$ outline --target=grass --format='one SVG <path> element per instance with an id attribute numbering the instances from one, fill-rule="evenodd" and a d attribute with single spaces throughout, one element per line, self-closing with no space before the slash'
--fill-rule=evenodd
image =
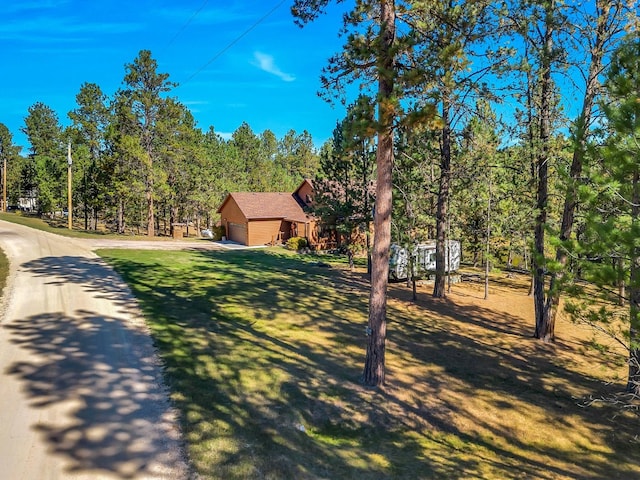
<path id="1" fill-rule="evenodd" d="M 0 212 L 0 220 L 6 221 L 30 227 L 35 229 L 68 237 L 77 238 L 110 239 L 108 238 L 117 239 L 154 241 L 165 241 L 168 237 L 159 236 L 149 237 L 145 235 L 120 234 L 103 231 L 85 230 L 75 221 L 73 230 L 69 230 L 68 227 L 67 219 L 63 217 L 56 217 L 52 219 L 41 218 L 36 216 L 17 213 L 10 213 Z"/>
<path id="2" fill-rule="evenodd" d="M 3 294 L 6 284 L 9 273 L 9 263 L 8 259 L 6 255 L 2 249 L 0 249 L 0 296 Z"/>
<path id="3" fill-rule="evenodd" d="M 16 213 L 10 213 L 0 212 L 0 220 L 6 221 L 30 227 L 38 230 L 74 238 L 122 238 L 122 235 L 109 234 L 98 232 L 90 232 L 78 229 L 68 230 L 67 218 L 59 218 L 47 221 L 41 218 L 35 216 Z"/>
<path id="4" fill-rule="evenodd" d="M 638 443 L 638 417 L 598 403 L 585 408 L 586 398 L 623 388 L 624 365 L 585 348 L 590 334 L 563 320 L 558 325 L 558 343 L 544 346 L 530 338 L 532 313 L 526 278 L 494 281 L 489 302 L 482 301 L 483 286 L 466 282 L 455 286 L 446 300 L 431 299 L 428 287 L 421 287 L 415 305 L 403 284 L 391 285 L 388 305 L 387 385 L 380 389 L 366 389 L 358 382 L 364 359 L 368 285 L 362 268 L 352 273 L 342 264 L 322 265 L 313 257 L 291 255 L 283 250 L 228 252 L 177 252 L 106 250 L 99 253 L 121 273 L 139 299 L 164 362 L 173 400 L 180 410 L 190 458 L 198 474 L 204 479 L 381 479 L 640 478 L 640 449 Z"/>

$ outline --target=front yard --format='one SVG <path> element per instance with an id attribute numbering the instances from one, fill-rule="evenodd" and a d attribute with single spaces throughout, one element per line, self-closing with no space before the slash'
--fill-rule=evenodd
<path id="1" fill-rule="evenodd" d="M 495 278 L 489 301 L 482 300 L 482 285 L 466 282 L 454 285 L 446 301 L 431 299 L 431 286 L 420 287 L 418 303 L 413 304 L 403 284 L 391 285 L 388 313 L 387 384 L 381 391 L 364 388 L 358 381 L 364 360 L 368 283 L 363 269 L 351 273 L 342 262 L 325 266 L 312 256 L 298 256 L 279 249 L 262 251 L 220 252 L 100 251 L 101 255 L 119 271 L 139 298 L 164 364 L 173 400 L 182 413 L 183 428 L 193 466 L 203 479 L 291 479 L 544 478 L 640 478 L 639 416 L 633 413 L 620 414 L 605 405 L 583 406 L 588 397 L 623 388 L 625 367 L 616 357 L 605 357 L 584 347 L 591 333 L 560 319 L 557 345 L 542 345 L 532 339 L 532 307 L 525 278 Z"/>

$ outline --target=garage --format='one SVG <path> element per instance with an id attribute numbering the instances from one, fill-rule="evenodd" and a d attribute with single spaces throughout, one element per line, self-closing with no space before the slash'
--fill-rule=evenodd
<path id="1" fill-rule="evenodd" d="M 247 244 L 247 225 L 239 223 L 228 222 L 228 230 L 227 235 L 229 240 L 242 244 Z"/>
<path id="2" fill-rule="evenodd" d="M 225 229 L 227 238 L 231 241 L 248 246 L 269 245 L 281 242 L 293 235 L 308 235 L 308 223 L 312 221 L 297 193 L 269 192 L 233 192 L 228 194 L 217 211 L 220 215 L 220 223 Z"/>

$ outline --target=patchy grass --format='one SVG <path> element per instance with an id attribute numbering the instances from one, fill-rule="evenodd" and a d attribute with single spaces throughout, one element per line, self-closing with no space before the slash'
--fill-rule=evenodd
<path id="1" fill-rule="evenodd" d="M 56 217 L 52 219 L 47 219 L 25 214 L 0 212 L 0 220 L 6 221 L 30 227 L 35 229 L 68 237 L 77 238 L 95 238 L 103 239 L 107 238 L 133 240 L 156 241 L 162 241 L 167 240 L 168 236 L 161 236 L 149 237 L 145 235 L 121 234 L 93 230 L 87 231 L 75 224 L 73 230 L 68 229 L 67 219 L 62 217 Z M 195 238 L 192 234 L 191 239 Z M 183 239 L 188 241 L 188 238 Z"/>
<path id="2" fill-rule="evenodd" d="M 6 255 L 2 249 L 0 249 L 0 298 L 4 291 L 9 273 L 9 263 L 8 259 Z"/>
<path id="3" fill-rule="evenodd" d="M 532 339 L 532 307 L 525 278 L 494 279 L 489 300 L 482 300 L 483 285 L 467 282 L 455 285 L 446 300 L 432 299 L 429 285 L 420 287 L 418 303 L 413 304 L 403 283 L 391 285 L 388 312 L 387 386 L 378 390 L 365 388 L 358 382 L 364 359 L 368 287 L 363 268 L 351 273 L 343 264 L 321 265 L 316 257 L 296 256 L 282 250 L 227 252 L 175 252 L 106 250 L 99 253 L 120 272 L 140 300 L 165 367 L 174 402 L 180 410 L 189 453 L 198 473 L 205 479 L 305 479 L 530 478 L 553 479 L 640 478 L 640 447 L 637 440 L 638 417 L 598 404 L 589 408 L 580 405 L 588 397 L 624 387 L 606 382 L 624 376 L 624 366 L 604 358 L 584 346 L 591 334 L 560 318 L 557 344 L 544 345 Z"/>
<path id="4" fill-rule="evenodd" d="M 69 230 L 66 218 L 65 219 L 59 218 L 52 220 L 45 221 L 44 219 L 35 216 L 16 213 L 10 213 L 0 212 L 0 220 L 2 220 L 30 227 L 38 230 L 74 238 L 123 238 L 114 234 L 107 234 L 93 231 L 89 232 L 80 229 Z"/>

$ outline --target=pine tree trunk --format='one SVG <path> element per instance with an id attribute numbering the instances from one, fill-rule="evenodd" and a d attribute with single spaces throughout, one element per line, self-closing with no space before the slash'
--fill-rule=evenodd
<path id="1" fill-rule="evenodd" d="M 543 51 L 541 57 L 541 96 L 539 142 L 540 146 L 537 155 L 536 165 L 537 169 L 537 200 L 536 204 L 537 212 L 534 233 L 535 254 L 533 259 L 534 271 L 534 292 L 535 330 L 534 337 L 546 342 L 554 342 L 554 323 L 555 319 L 550 316 L 550 306 L 547 302 L 545 288 L 545 231 L 548 209 L 548 165 L 550 158 L 550 130 L 552 85 L 551 74 L 551 60 L 553 45 L 553 19 L 554 3 L 552 0 L 547 7 Z"/>
<path id="2" fill-rule="evenodd" d="M 491 172 L 489 167 L 488 175 L 489 175 L 488 188 L 487 217 L 485 255 L 485 268 L 484 291 L 484 300 L 487 300 L 489 297 L 489 283 L 490 261 L 490 250 L 491 228 L 491 202 L 492 198 L 491 183 Z"/>
<path id="3" fill-rule="evenodd" d="M 375 232 L 372 255 L 371 287 L 369 303 L 368 340 L 362 382 L 369 386 L 379 386 L 385 384 L 386 316 L 386 298 L 388 282 L 388 271 L 391 230 L 393 141 L 393 127 L 395 112 L 392 98 L 394 87 L 394 61 L 393 48 L 395 36 L 395 2 L 391 0 L 380 0 L 380 49 L 378 60 L 378 117 L 380 128 L 378 135 L 376 199 L 374 221 Z"/>
<path id="4" fill-rule="evenodd" d="M 371 288 L 369 304 L 369 317 L 368 340 L 363 379 L 363 384 L 371 386 L 378 386 L 384 384 L 385 376 L 386 307 L 386 297 L 388 282 L 388 271 L 391 228 L 391 173 L 393 136 L 388 132 L 379 134 L 377 159 L 378 160 L 376 196 L 376 209 L 374 219 L 375 234 L 373 244 L 372 261 Z"/>
<path id="5" fill-rule="evenodd" d="M 151 237 L 155 237 L 155 226 L 154 209 L 154 205 L 152 189 L 150 188 L 146 191 L 147 209 L 147 236 Z"/>
<path id="6" fill-rule="evenodd" d="M 617 279 L 618 289 L 618 306 L 625 306 L 625 301 L 626 293 L 625 289 L 624 270 L 623 259 L 620 255 L 616 259 L 616 269 L 618 277 Z"/>
<path id="7" fill-rule="evenodd" d="M 436 272 L 434 284 L 433 296 L 437 298 L 441 298 L 445 296 L 445 271 L 446 259 L 445 255 L 446 241 L 447 209 L 449 193 L 450 181 L 451 145 L 449 117 L 449 103 L 446 94 L 443 101 L 442 120 L 444 125 L 442 130 L 441 167 L 439 187 L 436 210 Z"/>
<path id="8" fill-rule="evenodd" d="M 120 234 L 124 234 L 125 230 L 124 209 L 124 201 L 121 196 L 118 200 L 117 209 L 117 233 Z"/>
<path id="9" fill-rule="evenodd" d="M 169 228 L 170 236 L 173 237 L 174 235 L 174 224 L 176 223 L 177 219 L 177 206 L 173 205 L 169 208 Z"/>
<path id="10" fill-rule="evenodd" d="M 607 19 L 609 15 L 610 5 L 606 0 L 597 0 L 596 7 L 598 13 L 595 42 L 591 52 L 591 56 L 582 109 L 575 128 L 575 144 L 570 172 L 570 178 L 571 184 L 566 192 L 559 238 L 561 242 L 566 242 L 571 236 L 573 229 L 575 214 L 578 198 L 578 186 L 582 172 L 583 162 L 586 149 L 587 137 L 591 122 L 593 106 L 599 83 L 598 76 L 602 69 L 602 61 L 607 31 Z M 559 247 L 556 254 L 556 262 L 561 268 L 551 276 L 550 285 L 550 299 L 548 303 L 550 310 L 548 315 L 554 325 L 559 307 L 561 292 L 561 285 L 565 270 L 567 268 L 568 256 L 566 249 Z"/>
<path id="11" fill-rule="evenodd" d="M 640 248 L 637 244 L 632 247 L 630 258 L 631 260 L 629 294 L 630 311 L 629 364 L 629 371 L 626 391 L 640 397 Z M 632 231 L 638 231 L 636 226 L 640 218 L 640 176 L 636 171 L 633 176 L 632 187 L 631 216 L 632 226 Z"/>
<path id="12" fill-rule="evenodd" d="M 84 230 L 88 232 L 89 222 L 89 209 L 87 200 L 86 189 L 86 173 L 85 175 L 85 182 L 84 203 L 83 207 L 84 213 Z"/>

